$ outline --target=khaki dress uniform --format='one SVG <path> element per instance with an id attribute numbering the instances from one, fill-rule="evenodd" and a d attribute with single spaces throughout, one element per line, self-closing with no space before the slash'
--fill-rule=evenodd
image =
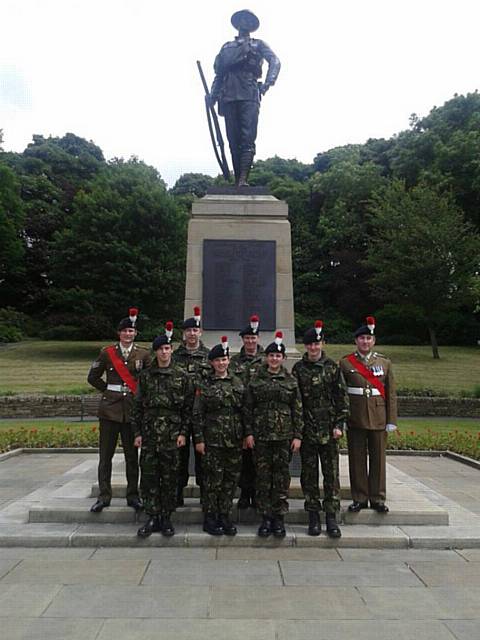
<path id="1" fill-rule="evenodd" d="M 112 461 L 120 434 L 125 459 L 127 483 L 127 503 L 138 497 L 138 479 L 139 475 L 138 458 L 138 450 L 133 446 L 134 436 L 130 421 L 134 396 L 115 369 L 105 347 L 91 366 L 87 379 L 89 384 L 99 390 L 102 394 L 98 410 L 99 424 L 99 464 L 98 468 L 99 500 L 109 505 L 112 495 L 111 483 Z M 118 342 L 115 346 L 117 354 L 122 360 L 132 375 L 137 378 L 141 371 L 150 366 L 151 359 L 149 350 L 133 344 L 127 357 L 123 356 L 121 347 Z"/>
<path id="2" fill-rule="evenodd" d="M 371 504 L 385 503 L 386 495 L 386 447 L 387 439 L 386 424 L 397 424 L 397 401 L 391 361 L 381 354 L 374 351 L 365 358 L 355 351 L 356 358 L 373 373 L 377 380 L 383 384 L 385 389 L 385 399 L 381 394 L 352 364 L 346 356 L 341 359 L 340 366 L 346 382 L 350 403 L 350 416 L 347 423 L 348 427 L 347 435 L 349 458 L 349 468 L 352 500 L 365 504 L 369 499 Z"/>

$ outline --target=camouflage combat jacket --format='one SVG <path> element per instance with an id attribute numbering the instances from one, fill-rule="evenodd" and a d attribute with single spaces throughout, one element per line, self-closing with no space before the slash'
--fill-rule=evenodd
<path id="1" fill-rule="evenodd" d="M 257 352 L 254 356 L 250 356 L 245 353 L 244 347 L 241 348 L 240 352 L 231 358 L 229 368 L 229 372 L 241 378 L 244 384 L 247 385 L 252 375 L 257 371 L 259 367 L 264 361 L 264 351 L 262 346 L 258 345 Z"/>
<path id="2" fill-rule="evenodd" d="M 336 363 L 322 352 L 320 359 L 316 362 L 309 361 L 307 352 L 294 366 L 292 372 L 298 382 L 302 399 L 304 424 L 304 439 L 319 444 L 326 444 L 331 436 L 335 427 L 343 431 L 349 412 L 349 402 L 345 380 L 340 368 Z"/>
<path id="3" fill-rule="evenodd" d="M 266 363 L 259 367 L 257 372 L 253 375 L 247 387 L 245 403 L 245 434 L 254 436 L 257 441 L 269 441 L 290 440 L 294 438 L 302 438 L 304 425 L 303 421 L 301 397 L 297 381 L 283 366 L 277 374 L 269 374 Z"/>
<path id="4" fill-rule="evenodd" d="M 240 378 L 230 374 L 223 378 L 215 377 L 213 372 L 207 377 L 203 378 L 196 388 L 193 412 L 193 432 L 195 444 L 205 442 L 207 446 L 232 448 L 231 447 L 241 448 L 244 435 L 243 417 L 242 413 L 245 388 Z"/>
<path id="5" fill-rule="evenodd" d="M 163 368 L 158 367 L 155 363 L 148 369 L 141 373 L 132 413 L 132 424 L 135 436 L 142 436 L 142 447 L 160 449 L 175 449 L 177 436 L 186 434 L 189 426 L 190 418 L 190 409 L 193 399 L 193 388 L 185 372 L 172 362 L 169 367 Z"/>

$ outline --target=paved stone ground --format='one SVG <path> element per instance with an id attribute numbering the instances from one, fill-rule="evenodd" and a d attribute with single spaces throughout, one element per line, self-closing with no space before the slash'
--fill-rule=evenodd
<path id="1" fill-rule="evenodd" d="M 0 548 L 0 636 L 2 640 L 32 639 L 65 640 L 250 640 L 372 640 L 474 640 L 480 638 L 480 549 L 377 549 L 290 547 L 267 548 L 238 547 L 154 548 Z M 389 457 L 389 464 L 396 469 L 396 476 L 424 491 L 432 501 L 447 508 L 454 528 L 474 524 L 480 512 L 479 471 L 444 458 Z M 59 490 L 72 469 L 91 464 L 91 457 L 79 454 L 25 455 L 0 462 L 0 513 L 11 513 L 10 527 L 17 527 L 19 536 L 26 525 L 13 516 L 15 504 L 58 483 Z M 417 529 L 442 529 L 446 527 L 417 527 Z"/>

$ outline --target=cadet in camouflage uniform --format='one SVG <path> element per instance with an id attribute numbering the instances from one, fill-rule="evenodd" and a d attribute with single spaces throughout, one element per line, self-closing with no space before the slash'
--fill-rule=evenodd
<path id="1" fill-rule="evenodd" d="M 130 417 L 136 384 L 135 379 L 142 370 L 150 365 L 151 356 L 148 350 L 133 344 L 137 333 L 136 323 L 139 309 L 130 308 L 128 317 L 122 319 L 117 327 L 119 342 L 103 349 L 91 366 L 88 376 L 88 382 L 102 393 L 98 410 L 99 424 L 99 458 L 98 473 L 99 497 L 89 510 L 97 514 L 110 505 L 112 494 L 111 482 L 112 462 L 119 435 L 121 439 L 125 460 L 127 483 L 127 504 L 137 511 L 141 509 L 142 505 L 138 495 L 138 452 L 134 445 L 134 436 L 130 421 Z"/>
<path id="2" fill-rule="evenodd" d="M 300 450 L 303 427 L 302 404 L 297 381 L 283 366 L 285 351 L 281 332 L 277 332 L 275 340 L 265 348 L 266 364 L 259 367 L 257 373 L 252 376 L 247 388 L 245 410 L 246 445 L 254 450 L 256 469 L 256 495 L 257 507 L 262 516 L 262 521 L 257 534 L 262 537 L 268 537 L 271 533 L 278 538 L 285 537 L 284 514 L 288 512 L 288 503 L 287 498 L 290 481 L 289 464 L 292 452 Z"/>
<path id="3" fill-rule="evenodd" d="M 231 521 L 232 506 L 241 466 L 241 455 L 244 433 L 242 412 L 244 396 L 244 386 L 241 379 L 231 374 L 228 369 L 229 363 L 228 341 L 224 336 L 222 343 L 212 348 L 208 357 L 212 367 L 211 374 L 202 380 L 196 388 L 193 415 L 193 429 L 196 451 L 203 456 L 202 460 L 204 489 L 203 501 L 204 519 L 204 530 L 212 535 L 235 535 L 238 531 Z"/>
<path id="4" fill-rule="evenodd" d="M 161 531 L 164 536 L 173 536 L 174 530 L 170 518 L 176 507 L 176 491 L 178 480 L 178 453 L 180 448 L 185 446 L 185 433 L 193 392 L 186 373 L 172 362 L 171 338 L 173 327 L 172 323 L 167 323 L 165 335 L 155 338 L 152 345 L 156 360 L 149 369 L 141 374 L 137 393 L 135 397 L 132 421 L 135 433 L 135 446 L 141 447 L 140 465 L 141 469 L 141 490 L 148 521 L 138 531 L 138 536 L 146 537 L 155 531 Z"/>
<path id="5" fill-rule="evenodd" d="M 259 343 L 259 317 L 256 315 L 252 315 L 248 326 L 243 329 L 239 334 L 242 339 L 243 343 L 240 353 L 233 356 L 230 361 L 229 371 L 241 378 L 246 388 L 250 378 L 264 361 L 264 352 L 263 348 Z M 252 449 L 247 448 L 243 448 L 242 453 L 242 465 L 239 482 L 239 486 L 241 490 L 241 494 L 236 506 L 240 509 L 245 509 L 250 506 L 256 508 L 255 493 L 255 467 Z"/>
<path id="6" fill-rule="evenodd" d="M 186 371 L 193 386 L 202 375 L 209 372 L 208 357 L 209 350 L 201 341 L 202 334 L 200 308 L 194 306 L 194 316 L 185 319 L 182 326 L 183 332 L 183 343 L 173 353 L 173 360 Z M 177 494 L 177 506 L 184 506 L 183 490 L 188 484 L 189 475 L 190 441 L 194 439 L 191 430 L 191 416 L 189 416 L 189 428 L 186 432 L 186 446 L 180 450 L 179 468 Z M 195 469 L 196 483 L 202 492 L 202 456 L 195 451 Z"/>
<path id="7" fill-rule="evenodd" d="M 342 535 L 334 515 L 340 508 L 339 453 L 338 439 L 342 436 L 348 414 L 349 405 L 346 384 L 339 366 L 324 353 L 325 340 L 322 321 L 317 321 L 314 328 L 310 328 L 305 332 L 303 341 L 307 350 L 302 359 L 294 365 L 292 373 L 297 379 L 302 397 L 304 424 L 304 433 L 300 451 L 302 464 L 301 483 L 305 499 L 305 509 L 309 515 L 308 535 L 319 536 L 321 529 L 319 513 L 321 509 L 319 486 L 319 474 L 318 461 L 320 457 L 323 479 L 324 494 L 323 509 L 325 511 L 327 535 L 336 539 Z"/>

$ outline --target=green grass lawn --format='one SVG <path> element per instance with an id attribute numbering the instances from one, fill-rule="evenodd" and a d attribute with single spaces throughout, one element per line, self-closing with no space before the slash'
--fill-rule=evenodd
<path id="1" fill-rule="evenodd" d="M 87 393 L 94 391 L 85 381 L 91 363 L 105 342 L 37 341 L 33 340 L 0 347 L 0 394 L 19 393 L 25 394 L 32 393 L 61 394 Z M 438 394 L 457 396 L 478 394 L 480 390 L 480 351 L 478 347 L 440 347 L 440 360 L 433 360 L 430 347 L 424 346 L 407 347 L 403 346 L 388 346 L 383 348 L 379 345 L 378 350 L 392 359 L 398 387 L 402 389 L 417 390 L 429 389 Z M 327 352 L 332 358 L 337 359 L 353 350 L 352 345 L 332 345 L 326 347 Z M 297 345 L 301 353 L 304 345 Z"/>

